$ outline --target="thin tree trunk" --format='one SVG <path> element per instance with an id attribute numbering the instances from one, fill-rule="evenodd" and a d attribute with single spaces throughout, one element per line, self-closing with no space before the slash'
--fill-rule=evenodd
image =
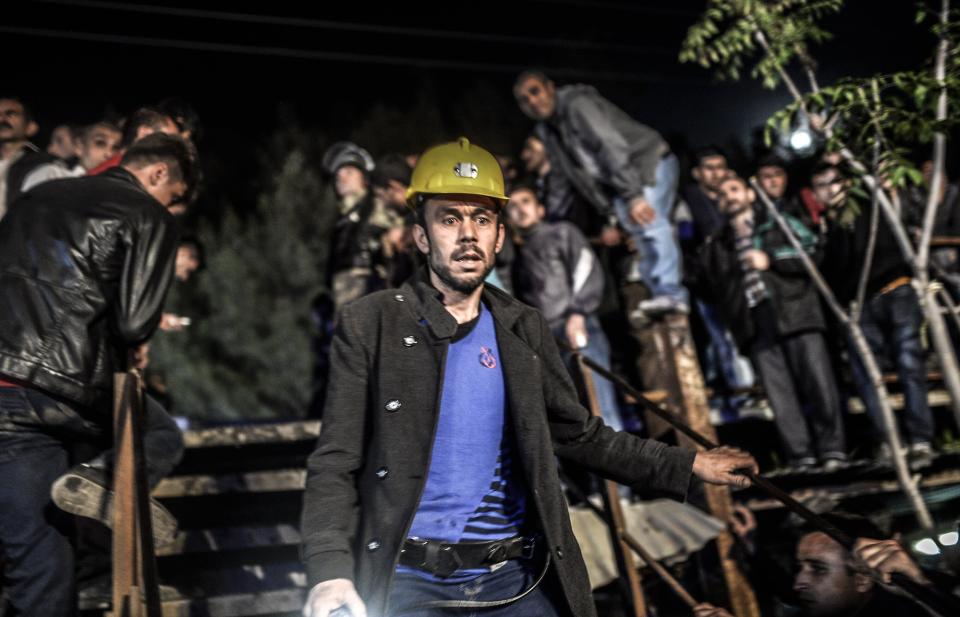
<path id="1" fill-rule="evenodd" d="M 911 478 L 889 396 L 874 354 L 864 336 L 858 321 L 853 321 L 843 309 L 817 268 L 773 203 L 758 184 L 755 178 L 751 178 L 750 183 L 769 214 L 775 221 L 799 256 L 807 272 L 833 312 L 850 333 L 856 353 L 860 356 L 870 381 L 871 386 L 876 394 L 880 404 L 881 417 L 886 431 L 887 443 L 891 450 L 894 467 L 899 484 L 913 507 L 920 525 L 927 530 L 933 527 L 933 520 L 922 498 L 916 482 Z"/>
<path id="2" fill-rule="evenodd" d="M 937 288 L 936 292 L 939 296 L 944 306 L 951 316 L 954 326 L 960 334 L 960 314 L 958 314 L 958 310 L 960 310 L 954 302 L 948 290 L 941 284 Z"/>
<path id="3" fill-rule="evenodd" d="M 930 284 L 928 267 L 929 263 L 930 243 L 940 201 L 941 188 L 944 182 L 945 134 L 941 129 L 934 133 L 933 156 L 933 174 L 927 198 L 922 233 L 916 259 L 917 285 L 929 326 L 931 338 L 940 361 L 945 384 L 951 395 L 954 418 L 960 429 L 960 370 L 947 327 L 935 298 L 936 291 Z M 937 101 L 936 120 L 940 124 L 947 119 L 947 94 L 945 80 L 945 68 L 949 47 L 945 32 L 949 16 L 949 0 L 942 0 L 940 19 L 941 31 L 934 70 L 939 92 Z"/>
<path id="4" fill-rule="evenodd" d="M 870 226 L 867 245 L 854 303 L 850 311 L 851 321 L 859 323 L 866 297 L 866 288 L 874 256 L 879 224 L 879 216 L 877 202 L 877 189 L 871 192 Z M 879 163 L 879 142 L 874 144 L 874 158 L 873 163 L 875 171 Z"/>

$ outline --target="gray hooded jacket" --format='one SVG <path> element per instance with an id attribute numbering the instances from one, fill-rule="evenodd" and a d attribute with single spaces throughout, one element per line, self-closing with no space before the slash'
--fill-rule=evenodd
<path id="1" fill-rule="evenodd" d="M 603 215 L 613 214 L 612 198 L 620 197 L 627 201 L 642 194 L 644 187 L 654 185 L 657 164 L 670 149 L 657 131 L 632 119 L 625 112 L 603 97 L 591 86 L 576 84 L 558 88 L 556 94 L 556 109 L 553 117 L 538 124 L 536 132 L 546 146 L 553 168 L 559 172 L 558 185 L 548 197 L 548 212 L 568 198 L 568 191 L 576 190 Z"/>
<path id="2" fill-rule="evenodd" d="M 551 223 L 542 222 L 523 235 L 523 245 L 518 247 L 518 253 L 514 265 L 514 279 L 518 297 L 524 302 L 540 309 L 552 330 L 558 327 L 573 313 L 588 315 L 595 312 L 601 303 L 604 287 L 604 275 L 599 263 L 583 234 L 571 224 L 565 222 Z"/>

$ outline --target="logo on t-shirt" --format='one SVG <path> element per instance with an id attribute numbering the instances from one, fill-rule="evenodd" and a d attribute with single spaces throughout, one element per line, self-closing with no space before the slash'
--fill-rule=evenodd
<path id="1" fill-rule="evenodd" d="M 492 354 L 490 348 L 483 346 L 480 347 L 481 352 L 479 358 L 481 364 L 487 368 L 491 369 L 496 368 L 497 364 L 497 360 Z"/>

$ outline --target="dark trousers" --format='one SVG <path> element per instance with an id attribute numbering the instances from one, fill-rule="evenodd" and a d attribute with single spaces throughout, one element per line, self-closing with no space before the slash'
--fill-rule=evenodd
<path id="1" fill-rule="evenodd" d="M 396 575 L 390 597 L 388 614 L 393 617 L 564 617 L 568 615 L 562 591 L 553 581 L 552 572 L 548 574 L 537 588 L 519 600 L 501 607 L 477 609 L 426 609 L 415 607 L 427 602 L 445 600 L 491 601 L 507 599 L 525 591 L 535 582 L 541 572 L 542 562 L 519 560 L 510 560 L 501 568 L 466 582 L 452 583 L 425 579 L 417 574 L 402 572 Z"/>
<path id="2" fill-rule="evenodd" d="M 876 295 L 865 303 L 860 321 L 864 336 L 880 362 L 894 365 L 904 394 L 905 406 L 903 424 L 907 443 L 931 442 L 934 432 L 934 424 L 928 401 L 924 357 L 920 334 L 923 317 L 916 294 L 910 285 L 902 285 L 887 293 Z M 851 345 L 851 363 L 856 384 L 872 422 L 878 441 L 883 441 L 886 433 L 882 423 L 879 401 L 867 375 L 859 355 Z"/>
<path id="3" fill-rule="evenodd" d="M 825 341 L 821 332 L 809 332 L 779 337 L 769 319 L 756 319 L 758 335 L 752 346 L 751 355 L 774 413 L 777 430 L 788 459 L 794 461 L 807 457 L 844 457 L 846 452 L 844 428 L 838 393 Z M 805 416 L 801 402 L 802 397 L 809 403 L 810 416 Z"/>
<path id="4" fill-rule="evenodd" d="M 0 538 L 12 615 L 54 617 L 74 615 L 76 611 L 74 575 L 73 520 L 51 503 L 50 492 L 52 483 L 74 463 L 70 455 L 75 445 L 82 442 L 99 442 L 110 437 L 112 419 L 107 416 L 98 417 L 37 391 L 25 388 L 0 388 Z M 148 477 L 152 486 L 172 470 L 182 456 L 183 448 L 182 436 L 174 422 L 160 405 L 148 397 L 144 425 L 144 446 Z M 97 459 L 104 465 L 112 465 L 112 452 L 108 450 Z"/>

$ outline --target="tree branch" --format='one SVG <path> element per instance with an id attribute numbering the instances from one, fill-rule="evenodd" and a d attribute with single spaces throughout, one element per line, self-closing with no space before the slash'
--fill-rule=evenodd
<path id="1" fill-rule="evenodd" d="M 944 182 L 944 169 L 946 138 L 942 128 L 938 128 L 934 134 L 933 157 L 933 176 L 929 187 L 920 242 L 918 247 L 917 264 L 919 268 L 926 269 L 929 259 L 929 247 L 940 199 L 941 188 Z M 940 126 L 946 120 L 948 99 L 945 80 L 947 55 L 949 50 L 949 41 L 947 37 L 947 26 L 949 18 L 949 0 L 941 0 L 939 41 L 934 72 L 939 92 L 937 101 L 936 120 Z"/>
<path id="2" fill-rule="evenodd" d="M 755 26 L 756 30 L 754 36 L 765 52 L 773 62 L 781 78 L 799 105 L 805 115 L 810 116 L 803 96 L 798 87 L 794 81 L 785 70 L 783 66 L 777 61 L 762 30 Z"/>

